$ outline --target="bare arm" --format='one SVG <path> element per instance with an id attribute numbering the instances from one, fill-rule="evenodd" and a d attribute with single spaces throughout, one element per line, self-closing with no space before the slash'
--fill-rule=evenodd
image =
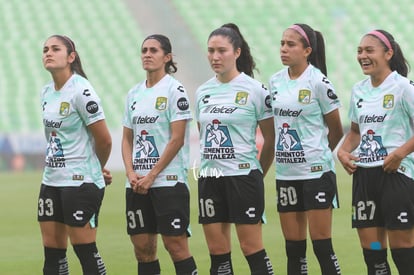
<path id="1" fill-rule="evenodd" d="M 133 130 L 129 128 L 125 127 L 123 127 L 123 132 L 121 144 L 121 151 L 124 165 L 125 169 L 126 175 L 132 187 L 136 185 L 138 180 L 138 176 L 135 172 L 133 168 L 132 158 L 134 137 L 133 134 Z"/>
<path id="2" fill-rule="evenodd" d="M 343 136 L 344 135 L 342 126 L 340 118 L 339 110 L 337 109 L 333 111 L 325 115 L 324 114 L 324 119 L 328 127 L 329 131 L 328 136 L 329 146 L 332 152 L 334 150 L 339 142 Z"/>
<path id="3" fill-rule="evenodd" d="M 94 138 L 95 142 L 95 151 L 98 158 L 100 162 L 102 169 L 105 166 L 110 155 L 112 147 L 112 141 L 111 136 L 107 127 L 106 124 L 105 120 L 100 120 L 88 126 L 88 127 L 92 134 Z"/>
<path id="4" fill-rule="evenodd" d="M 398 172 L 397 171 L 401 164 L 401 162 L 406 156 L 414 151 L 414 137 L 412 137 L 405 143 L 394 151 L 389 154 L 384 160 L 383 167 L 385 172 L 392 173 Z"/>
<path id="5" fill-rule="evenodd" d="M 275 135 L 274 125 L 273 118 L 269 118 L 264 120 L 259 121 L 259 127 L 262 133 L 262 134 L 264 141 L 259 160 L 263 170 L 263 175 L 265 176 L 268 170 L 273 162 L 274 155 Z"/>
<path id="6" fill-rule="evenodd" d="M 95 152 L 97 156 L 100 163 L 102 169 L 105 182 L 108 186 L 112 181 L 112 177 L 109 170 L 106 169 L 105 166 L 109 158 L 111 152 L 112 146 L 112 139 L 109 131 L 106 124 L 105 120 L 100 120 L 88 126 L 88 128 L 92 134 L 95 142 Z"/>
<path id="7" fill-rule="evenodd" d="M 343 143 L 338 150 L 338 158 L 344 168 L 347 172 L 349 174 L 351 174 L 355 172 L 357 167 L 354 162 L 359 160 L 359 158 L 352 155 L 351 153 L 358 145 L 360 141 L 360 134 L 359 127 L 356 123 L 352 122 L 350 130 L 348 134 L 346 135 Z"/>

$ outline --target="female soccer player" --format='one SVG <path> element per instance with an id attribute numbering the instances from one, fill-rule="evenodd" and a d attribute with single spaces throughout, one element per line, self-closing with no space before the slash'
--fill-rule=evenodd
<path id="1" fill-rule="evenodd" d="M 414 266 L 414 165 L 414 132 L 413 128 L 414 110 L 414 83 L 406 78 L 409 67 L 400 47 L 391 34 L 383 30 L 375 30 L 363 35 L 357 50 L 357 59 L 364 73 L 368 78 L 354 85 L 352 93 L 349 115 L 351 122 L 351 128 L 338 152 L 338 157 L 346 171 L 353 176 L 353 192 L 352 203 L 353 209 L 352 226 L 357 229 L 367 269 L 369 274 L 392 274 L 387 260 L 387 239 L 391 250 L 392 257 L 400 275 L 413 274 Z"/>
<path id="2" fill-rule="evenodd" d="M 104 167 L 109 157 L 112 144 L 111 137 L 106 125 L 104 113 L 98 96 L 86 77 L 73 41 L 68 37 L 54 34 L 45 41 L 43 49 L 43 64 L 46 70 L 50 72 L 53 80 L 43 88 L 41 99 L 44 129 L 47 143 L 46 161 L 38 203 L 38 217 L 43 241 L 45 258 L 43 270 L 43 274 L 69 274 L 66 254 L 68 237 L 80 262 L 84 274 L 106 274 L 105 265 L 98 252 L 96 245 L 96 239 L 99 211 L 104 195 L 104 186 L 112 182 L 112 176 Z"/>
<path id="3" fill-rule="evenodd" d="M 327 78 L 323 35 L 306 24 L 294 24 L 285 30 L 282 36 L 280 50 L 281 61 L 287 67 L 276 73 L 271 77 L 269 87 L 272 99 L 272 104 L 276 134 L 275 146 L 276 150 L 276 172 L 277 204 L 282 230 L 284 235 L 287 258 L 287 271 L 288 275 L 297 274 L 307 274 L 306 243 L 308 228 L 312 242 L 314 252 L 319 262 L 322 274 L 327 275 L 340 274 L 340 268 L 332 246 L 331 236 L 332 220 L 332 209 L 338 207 L 336 179 L 333 156 L 332 152 L 343 135 L 339 112 L 340 103 L 331 82 Z"/>
<path id="4" fill-rule="evenodd" d="M 236 229 L 242 251 L 248 262 L 252 274 L 274 274 L 272 266 L 263 246 L 261 225 L 264 211 L 264 187 L 263 178 L 273 160 L 274 133 L 269 94 L 262 84 L 252 78 L 255 65 L 248 45 L 235 24 L 226 24 L 211 33 L 208 39 L 208 59 L 216 76 L 200 86 L 196 93 L 196 114 L 200 135 L 201 170 L 203 174 L 198 180 L 199 206 L 199 221 L 202 225 L 210 254 L 211 260 L 210 274 L 233 274 L 231 259 L 231 223 L 235 224 Z M 260 160 L 256 158 L 257 152 L 255 137 L 258 125 L 262 131 L 264 142 Z"/>
<path id="5" fill-rule="evenodd" d="M 160 274 L 160 267 L 157 255 L 157 233 L 161 234 L 164 245 L 174 263 L 176 274 L 197 274 L 195 262 L 189 251 L 188 243 L 190 214 L 189 203 L 189 193 L 187 177 L 189 160 L 188 123 L 191 119 L 188 96 L 182 84 L 170 75 L 178 71 L 172 56 L 172 48 L 169 40 L 165 35 L 153 34 L 144 39 L 141 48 L 141 59 L 143 68 L 146 72 L 146 79 L 134 86 L 127 95 L 123 122 L 122 153 L 127 176 L 126 187 L 126 208 L 127 230 L 134 248 L 136 258 L 138 262 L 138 274 Z"/>

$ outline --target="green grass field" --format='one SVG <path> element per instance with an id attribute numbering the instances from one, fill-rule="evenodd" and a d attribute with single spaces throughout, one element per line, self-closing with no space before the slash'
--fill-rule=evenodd
<path id="1" fill-rule="evenodd" d="M 0 183 L 1 187 L 0 200 L 1 209 L 0 214 L 1 221 L 0 232 L 0 274 L 26 275 L 41 274 L 43 259 L 43 250 L 37 220 L 37 199 L 41 176 L 41 172 L 30 172 L 26 173 L 0 173 Z M 101 213 L 98 234 L 98 247 L 107 267 L 108 274 L 121 275 L 136 274 L 136 264 L 129 238 L 126 234 L 124 212 L 124 172 L 115 172 L 114 177 L 114 183 L 107 188 Z M 351 227 L 351 179 L 341 167 L 337 167 L 338 183 L 341 208 L 334 211 L 333 241 L 335 250 L 341 264 L 342 274 L 358 275 L 366 273 L 361 251 L 356 232 Z M 271 260 L 276 274 L 286 274 L 284 243 L 276 210 L 275 197 L 274 176 L 271 172 L 266 178 L 266 214 L 268 223 L 263 226 L 265 247 Z M 209 255 L 206 246 L 201 226 L 197 223 L 197 195 L 195 182 L 190 175 L 191 183 L 192 204 L 191 223 L 193 235 L 190 239 L 191 251 L 198 265 L 199 275 L 209 274 Z M 248 267 L 246 262 L 240 251 L 236 237 L 233 230 L 233 246 L 232 257 L 235 274 L 249 274 Z M 173 265 L 161 242 L 159 242 L 159 256 L 163 274 L 175 274 Z M 308 262 L 309 274 L 320 274 L 319 266 L 313 254 L 312 246 L 308 242 Z M 68 254 L 71 274 L 81 274 L 81 269 L 73 250 L 69 247 Z M 391 259 L 389 258 L 394 274 L 397 274 Z"/>

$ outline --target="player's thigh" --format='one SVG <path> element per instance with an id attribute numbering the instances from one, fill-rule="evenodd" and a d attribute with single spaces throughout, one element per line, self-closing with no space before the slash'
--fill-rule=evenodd
<path id="1" fill-rule="evenodd" d="M 70 240 L 72 245 L 81 244 L 86 244 L 96 242 L 96 241 L 97 228 L 92 228 L 89 223 L 88 223 L 83 226 L 84 227 L 74 226 L 68 226 L 68 232 Z"/>
<path id="2" fill-rule="evenodd" d="M 139 234 L 136 234 L 130 235 L 130 239 L 132 244 L 133 244 L 134 250 L 135 255 L 137 260 L 141 262 L 148 262 L 156 260 L 157 250 L 157 239 L 158 235 L 156 234 L 143 233 Z"/>
<path id="3" fill-rule="evenodd" d="M 410 228 L 412 229 L 400 230 L 389 230 L 387 231 L 389 242 L 390 248 L 410 248 L 414 247 L 414 228 Z"/>
<path id="4" fill-rule="evenodd" d="M 207 244 L 210 254 L 223 254 L 227 253 L 231 251 L 231 223 L 210 223 L 208 224 L 203 224 L 203 230 Z"/>
<path id="5" fill-rule="evenodd" d="M 68 237 L 67 226 L 64 224 L 60 222 L 49 221 L 45 221 L 43 222 L 39 222 L 41 234 L 42 236 L 43 245 L 46 247 L 55 248 L 60 248 L 62 249 L 67 248 L 67 241 Z"/>
<path id="6" fill-rule="evenodd" d="M 260 222 L 256 224 L 236 224 L 236 230 L 239 241 L 240 247 L 244 255 L 250 255 L 255 253 L 263 249 L 262 230 L 262 225 Z"/>
<path id="7" fill-rule="evenodd" d="M 306 239 L 307 233 L 307 217 L 306 212 L 302 211 L 300 212 L 279 212 L 279 216 L 281 228 L 285 239 L 288 240 L 302 240 Z"/>
<path id="8" fill-rule="evenodd" d="M 165 247 L 169 253 L 173 261 L 175 262 L 183 260 L 189 258 L 191 255 L 189 251 L 188 238 L 187 234 L 183 233 L 185 234 L 183 234 L 179 236 L 170 236 L 162 235 L 162 239 Z"/>
<path id="9" fill-rule="evenodd" d="M 369 249 L 373 249 L 377 250 L 379 249 L 383 249 L 387 247 L 387 236 L 386 229 L 382 227 L 368 227 L 364 228 L 357 228 L 357 230 L 360 242 L 362 248 Z"/>
<path id="10" fill-rule="evenodd" d="M 332 226 L 332 207 L 327 209 L 319 209 L 311 210 L 307 211 L 308 220 L 309 226 L 309 230 L 310 236 L 312 240 L 321 240 L 331 238 Z"/>

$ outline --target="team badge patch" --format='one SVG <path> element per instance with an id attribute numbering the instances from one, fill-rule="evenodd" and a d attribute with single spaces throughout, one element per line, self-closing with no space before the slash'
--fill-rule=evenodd
<path id="1" fill-rule="evenodd" d="M 169 181 L 177 181 L 178 180 L 178 176 L 176 175 L 166 175 L 166 180 Z"/>
<path id="2" fill-rule="evenodd" d="M 66 102 L 61 102 L 60 108 L 59 110 L 59 114 L 63 116 L 68 116 L 70 112 L 70 103 Z"/>
<path id="3" fill-rule="evenodd" d="M 310 90 L 302 89 L 304 90 L 299 90 L 298 101 L 303 104 L 309 104 L 310 102 L 311 95 L 311 91 Z"/>
<path id="4" fill-rule="evenodd" d="M 167 107 L 167 98 L 165 97 L 157 97 L 155 105 L 155 108 L 158 110 L 165 110 Z"/>
<path id="5" fill-rule="evenodd" d="M 237 92 L 235 100 L 235 103 L 241 105 L 245 105 L 247 103 L 248 95 L 250 95 L 246 92 Z"/>
<path id="6" fill-rule="evenodd" d="M 394 95 L 390 94 L 386 95 L 384 95 L 383 102 L 383 108 L 388 109 L 390 109 L 394 107 Z"/>

